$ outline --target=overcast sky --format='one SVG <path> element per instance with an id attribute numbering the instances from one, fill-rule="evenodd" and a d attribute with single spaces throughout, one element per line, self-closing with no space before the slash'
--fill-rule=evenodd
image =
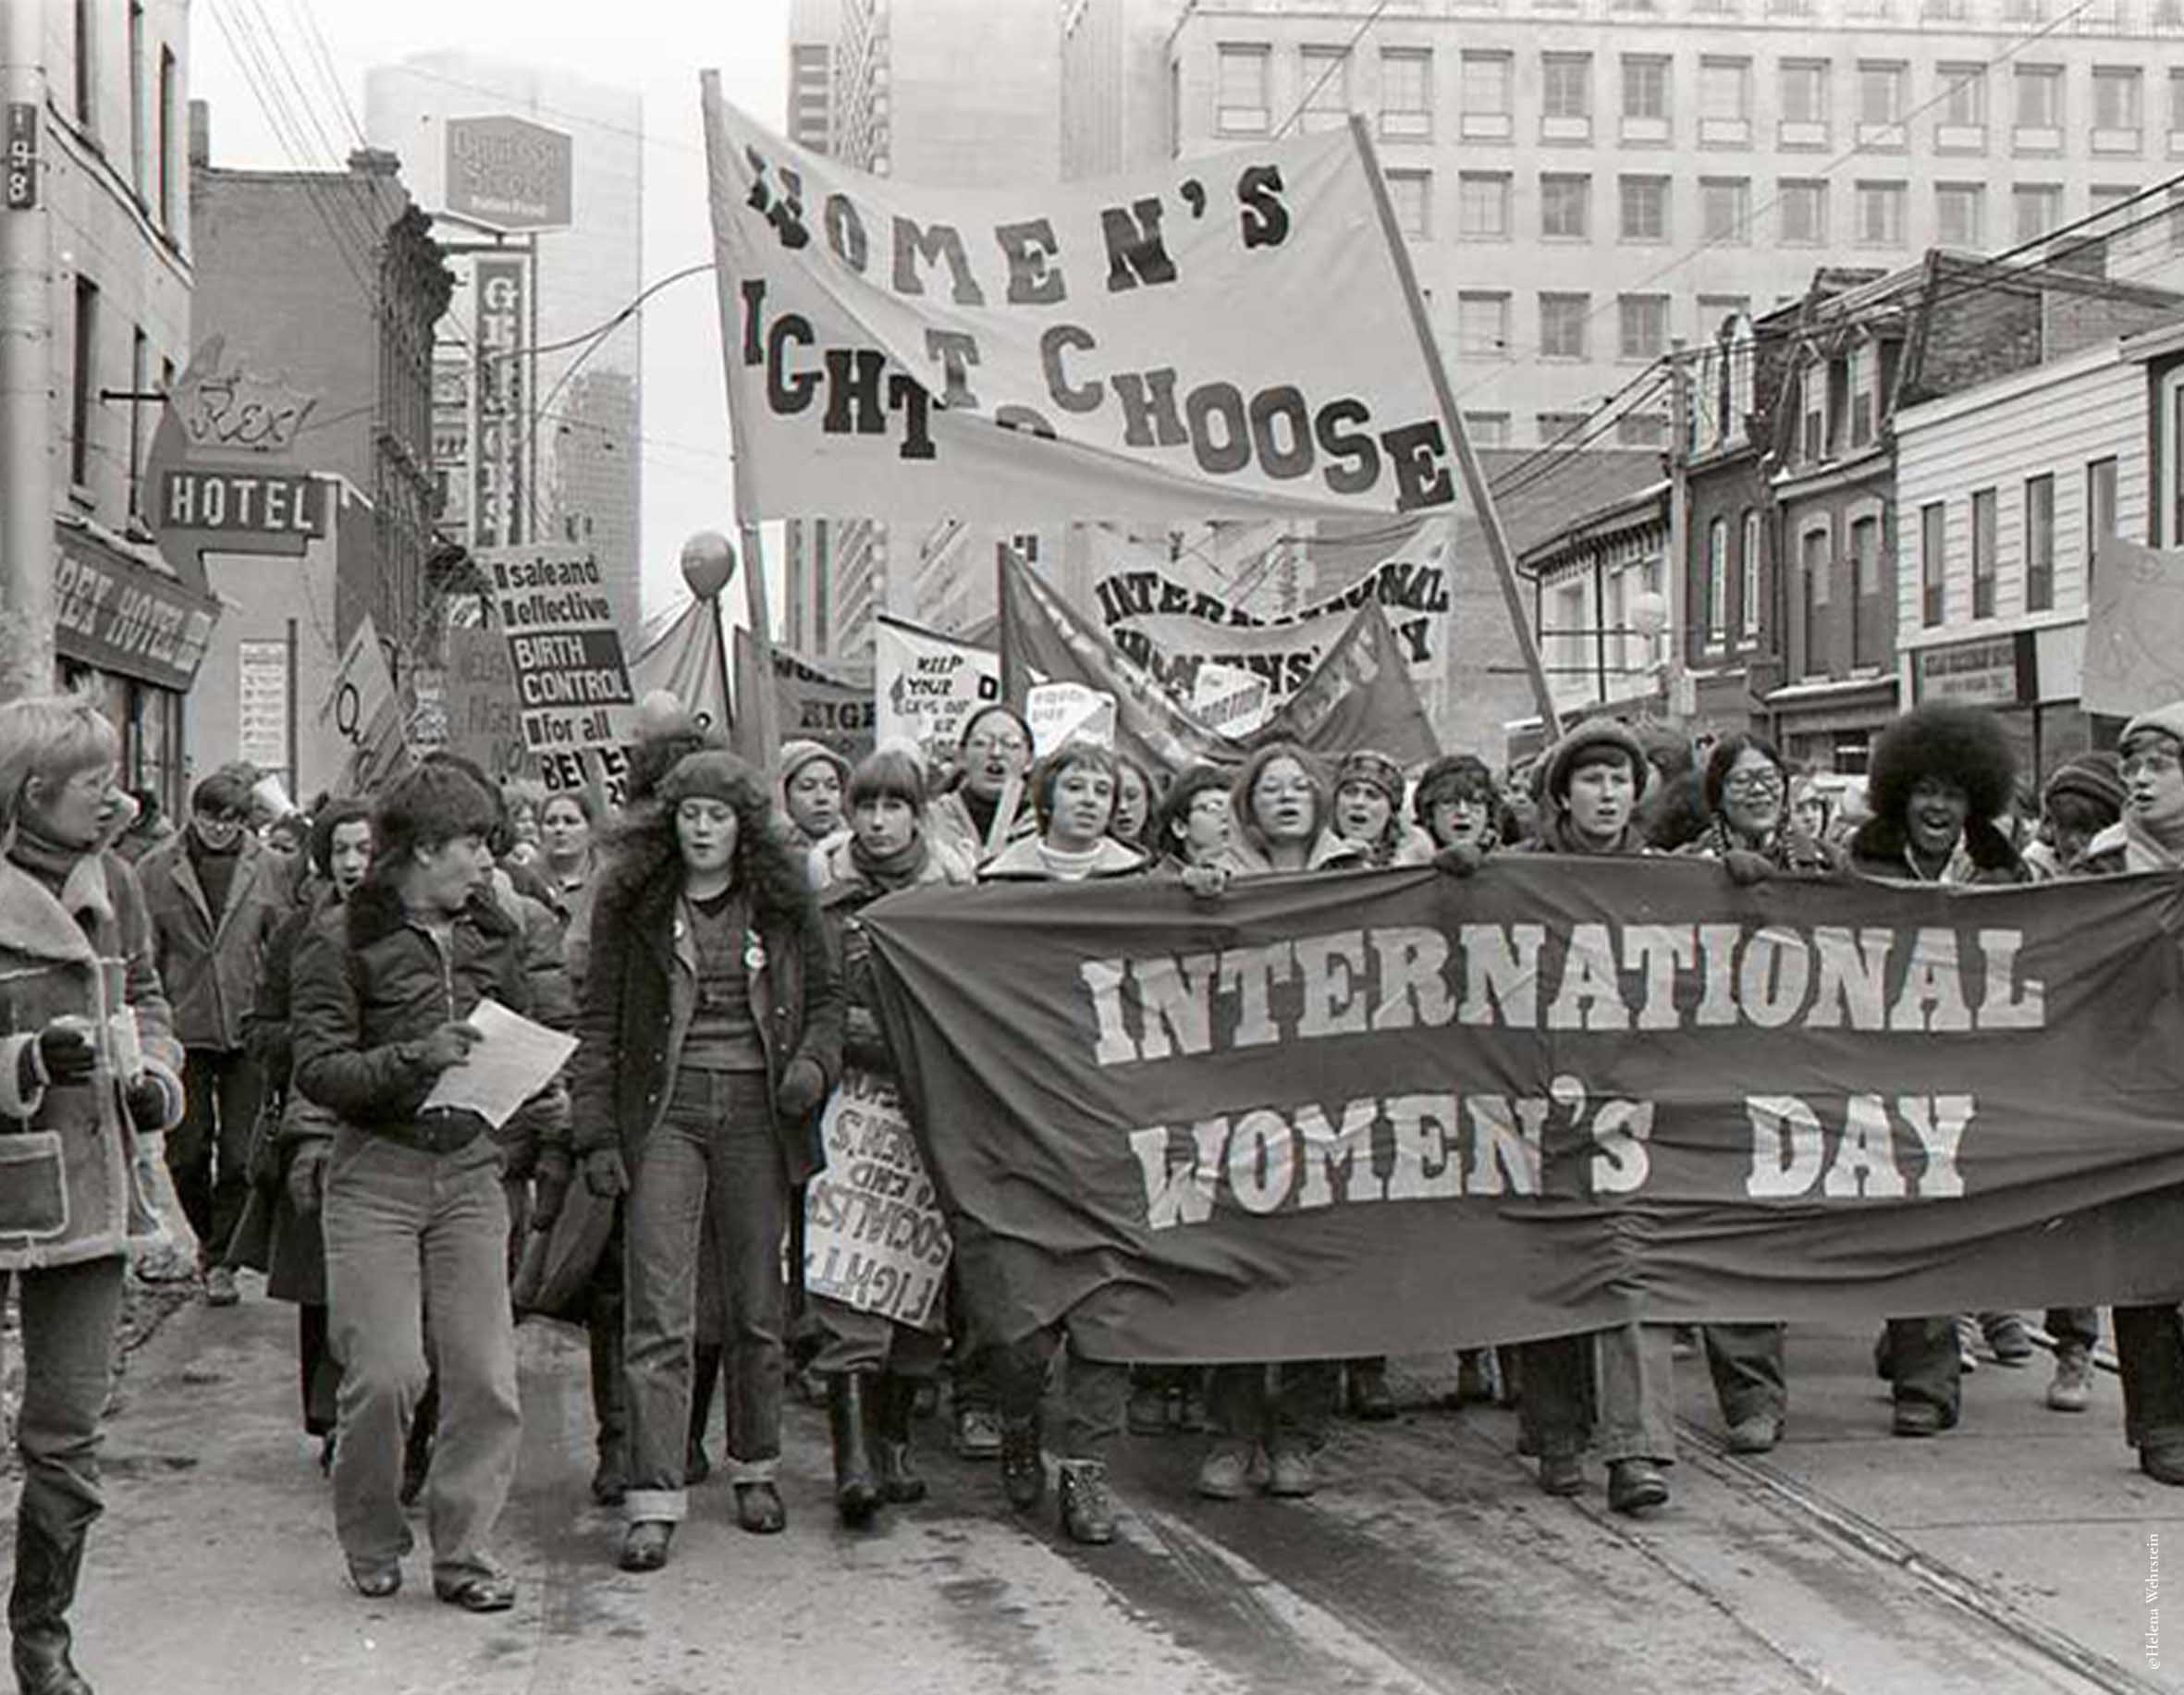
<path id="1" fill-rule="evenodd" d="M 782 128 L 786 81 L 788 0 L 198 0 L 192 10 L 189 92 L 212 104 L 213 158 L 218 165 L 283 168 L 337 164 L 325 154 L 300 162 L 285 150 L 230 43 L 260 50 L 268 31 L 319 110 L 324 129 L 346 147 L 354 135 L 313 70 L 321 39 L 360 121 L 366 68 L 428 49 L 463 49 L 562 68 L 637 91 L 644 104 L 644 278 L 649 281 L 710 255 L 697 81 L 700 68 L 718 68 L 727 97 L 771 128 Z M 705 281 L 676 284 L 646 304 L 644 324 L 643 523 L 646 607 L 655 610 L 681 592 L 677 556 L 683 537 L 701 527 L 732 531 L 727 430 L 715 301 Z"/>

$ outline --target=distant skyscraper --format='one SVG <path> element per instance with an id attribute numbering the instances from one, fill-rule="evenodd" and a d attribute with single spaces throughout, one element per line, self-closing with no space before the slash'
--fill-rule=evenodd
<path id="1" fill-rule="evenodd" d="M 568 226 L 537 234 L 537 289 L 521 329 L 527 345 L 549 345 L 584 335 L 625 307 L 642 290 L 643 108 L 639 94 L 556 70 L 455 52 L 434 52 L 367 72 L 365 127 L 374 143 L 401 156 L 404 176 L 420 203 L 438 215 L 448 209 L 448 127 L 450 120 L 510 117 L 568 136 L 571 182 Z M 626 633 L 640 627 L 641 318 L 633 317 L 595 344 L 585 342 L 525 362 L 518 426 L 523 480 L 516 502 L 524 535 L 589 546 L 599 560 Z M 449 371 L 440 387 L 446 400 L 436 424 L 436 451 L 469 458 L 485 433 L 473 427 L 480 398 Z M 443 356 L 475 372 L 479 301 L 472 255 L 456 263 L 466 279 L 443 326 Z M 443 513 L 442 524 L 455 534 L 478 518 L 466 492 Z M 447 242 L 492 239 L 444 216 L 434 233 Z M 459 474 L 461 461 L 436 468 Z"/>

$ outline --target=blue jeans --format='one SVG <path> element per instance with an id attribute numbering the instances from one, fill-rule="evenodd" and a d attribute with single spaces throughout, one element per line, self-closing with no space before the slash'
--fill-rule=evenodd
<path id="1" fill-rule="evenodd" d="M 1605 1330 L 1521 1344 L 1521 1389 L 1527 1420 L 1543 1457 L 1574 1458 L 1591 1443 L 1603 1461 L 1647 1459 L 1664 1465 L 1674 1461 L 1673 1330 L 1670 1326 L 1630 1323 Z"/>
<path id="2" fill-rule="evenodd" d="M 729 1385 L 727 1476 L 738 1484 L 772 1480 L 779 1463 L 786 1306 L 782 1249 L 790 1191 L 763 1073 L 679 1073 L 669 1110 L 638 1151 L 626 1206 L 624 1363 L 631 1451 L 627 1511 L 632 1521 L 679 1521 L 687 1515 L 685 1475 L 703 1225 L 711 1220 L 719 1259 L 725 1360 Z"/>
<path id="3" fill-rule="evenodd" d="M 439 1419 L 425 1501 L 436 1581 L 448 1584 L 495 1569 L 485 1550 L 514 1480 L 521 1439 L 521 1406 L 506 1266 L 507 1218 L 497 1148 L 483 1134 L 454 1153 L 432 1153 L 344 1124 L 330 1155 L 324 1206 L 332 1348 L 341 1366 L 338 1434 L 332 1477 L 338 1539 L 350 1560 L 376 1566 L 398 1561 L 413 1544 L 399 1498 L 408 1430 L 428 1380 L 424 1315 L 430 1308 L 432 1361 L 439 1389 Z"/>

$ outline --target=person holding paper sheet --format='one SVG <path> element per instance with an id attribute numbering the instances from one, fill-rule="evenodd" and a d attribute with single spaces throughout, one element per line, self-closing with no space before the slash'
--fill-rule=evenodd
<path id="1" fill-rule="evenodd" d="M 777 1487 L 787 1300 L 779 1250 L 792 1186 L 821 1167 L 816 1113 L 840 1074 L 841 1013 L 839 982 L 799 854 L 774 827 L 765 780 L 732 754 L 711 749 L 688 755 L 660 782 L 657 809 L 634 817 L 597 894 L 573 1078 L 577 1150 L 594 1195 L 625 1194 L 625 1360 L 631 1450 L 623 1568 L 646 1572 L 665 1566 L 674 1528 L 687 1514 L 686 1460 L 702 1226 L 708 1214 L 717 1229 L 726 1303 L 732 1402 L 729 1467 L 741 1527 L 754 1534 L 780 1531 L 787 1518 Z"/>
<path id="2" fill-rule="evenodd" d="M 11 1275 L 19 1296 L 22 1389 L 13 1433 L 22 1469 L 8 1615 L 18 1688 L 38 1695 L 73 1695 L 89 1689 L 72 1664 L 69 1623 L 90 1526 L 104 1510 L 97 1465 L 129 1248 L 160 1234 L 149 1173 L 162 1135 L 182 1118 L 181 1062 L 153 960 L 152 920 L 131 868 L 101 847 L 117 820 L 119 734 L 84 697 L 20 698 L 0 707 L 0 1126 L 11 1150 L 0 1185 L 0 1294 Z"/>
<path id="3" fill-rule="evenodd" d="M 341 1121 L 327 1162 L 322 1210 L 334 1348 L 343 1366 L 334 1483 L 337 1529 L 355 1587 L 369 1598 L 395 1593 L 411 1539 L 399 1499 L 408 1428 L 427 1378 L 423 1309 L 432 1310 L 431 1349 L 439 1382 L 439 1431 L 425 1496 L 434 1550 L 434 1591 L 443 1601 L 479 1613 L 511 1607 L 515 1588 L 486 1551 L 513 1480 L 521 1427 L 506 1258 L 509 1221 L 500 1152 L 484 1118 L 464 1110 L 424 1109 L 438 1076 L 465 1061 L 479 1034 L 466 1020 L 486 997 L 527 1015 L 534 1003 L 519 926 L 493 897 L 488 838 L 498 820 L 496 797 L 460 768 L 428 761 L 388 790 L 374 814 L 375 859 L 354 895 L 314 923 L 298 950 L 291 1016 L 296 1089 Z"/>

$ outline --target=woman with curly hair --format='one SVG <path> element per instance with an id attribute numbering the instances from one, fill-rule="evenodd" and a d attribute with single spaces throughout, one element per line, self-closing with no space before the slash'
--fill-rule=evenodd
<path id="1" fill-rule="evenodd" d="M 1883 879 L 1959 885 L 2009 885 L 2034 880 L 2009 834 L 1997 823 L 2015 799 L 2016 760 L 1999 720 L 1986 709 L 1932 702 L 1903 715 L 1880 736 L 1872 750 L 1868 783 L 1871 815 L 1849 839 L 1848 868 L 1858 875 Z M 1890 1320 L 1875 1361 L 1893 1384 L 1895 1434 L 1907 1437 L 1930 1437 L 1957 1423 L 1965 1350 L 1956 1318 L 1940 1316 Z M 1982 1314 L 1979 1321 L 2000 1363 L 2022 1364 L 2032 1350 L 2021 1321 L 2013 1314 Z"/>
<path id="2" fill-rule="evenodd" d="M 633 823 L 598 893 L 574 1070 L 577 1142 L 587 1186 L 602 1198 L 625 1194 L 625 1353 L 630 1455 L 623 1569 L 658 1570 L 687 1506 L 685 1481 L 702 1224 L 710 1216 L 718 1244 L 732 1398 L 730 1472 L 741 1527 L 759 1534 L 786 1526 L 778 1489 L 786 1295 L 779 1251 L 791 1190 L 822 1165 L 816 1113 L 840 1070 L 841 993 L 800 856 L 771 824 L 771 801 L 762 779 L 735 755 L 710 748 L 685 755 L 659 782 L 656 809 Z"/>

